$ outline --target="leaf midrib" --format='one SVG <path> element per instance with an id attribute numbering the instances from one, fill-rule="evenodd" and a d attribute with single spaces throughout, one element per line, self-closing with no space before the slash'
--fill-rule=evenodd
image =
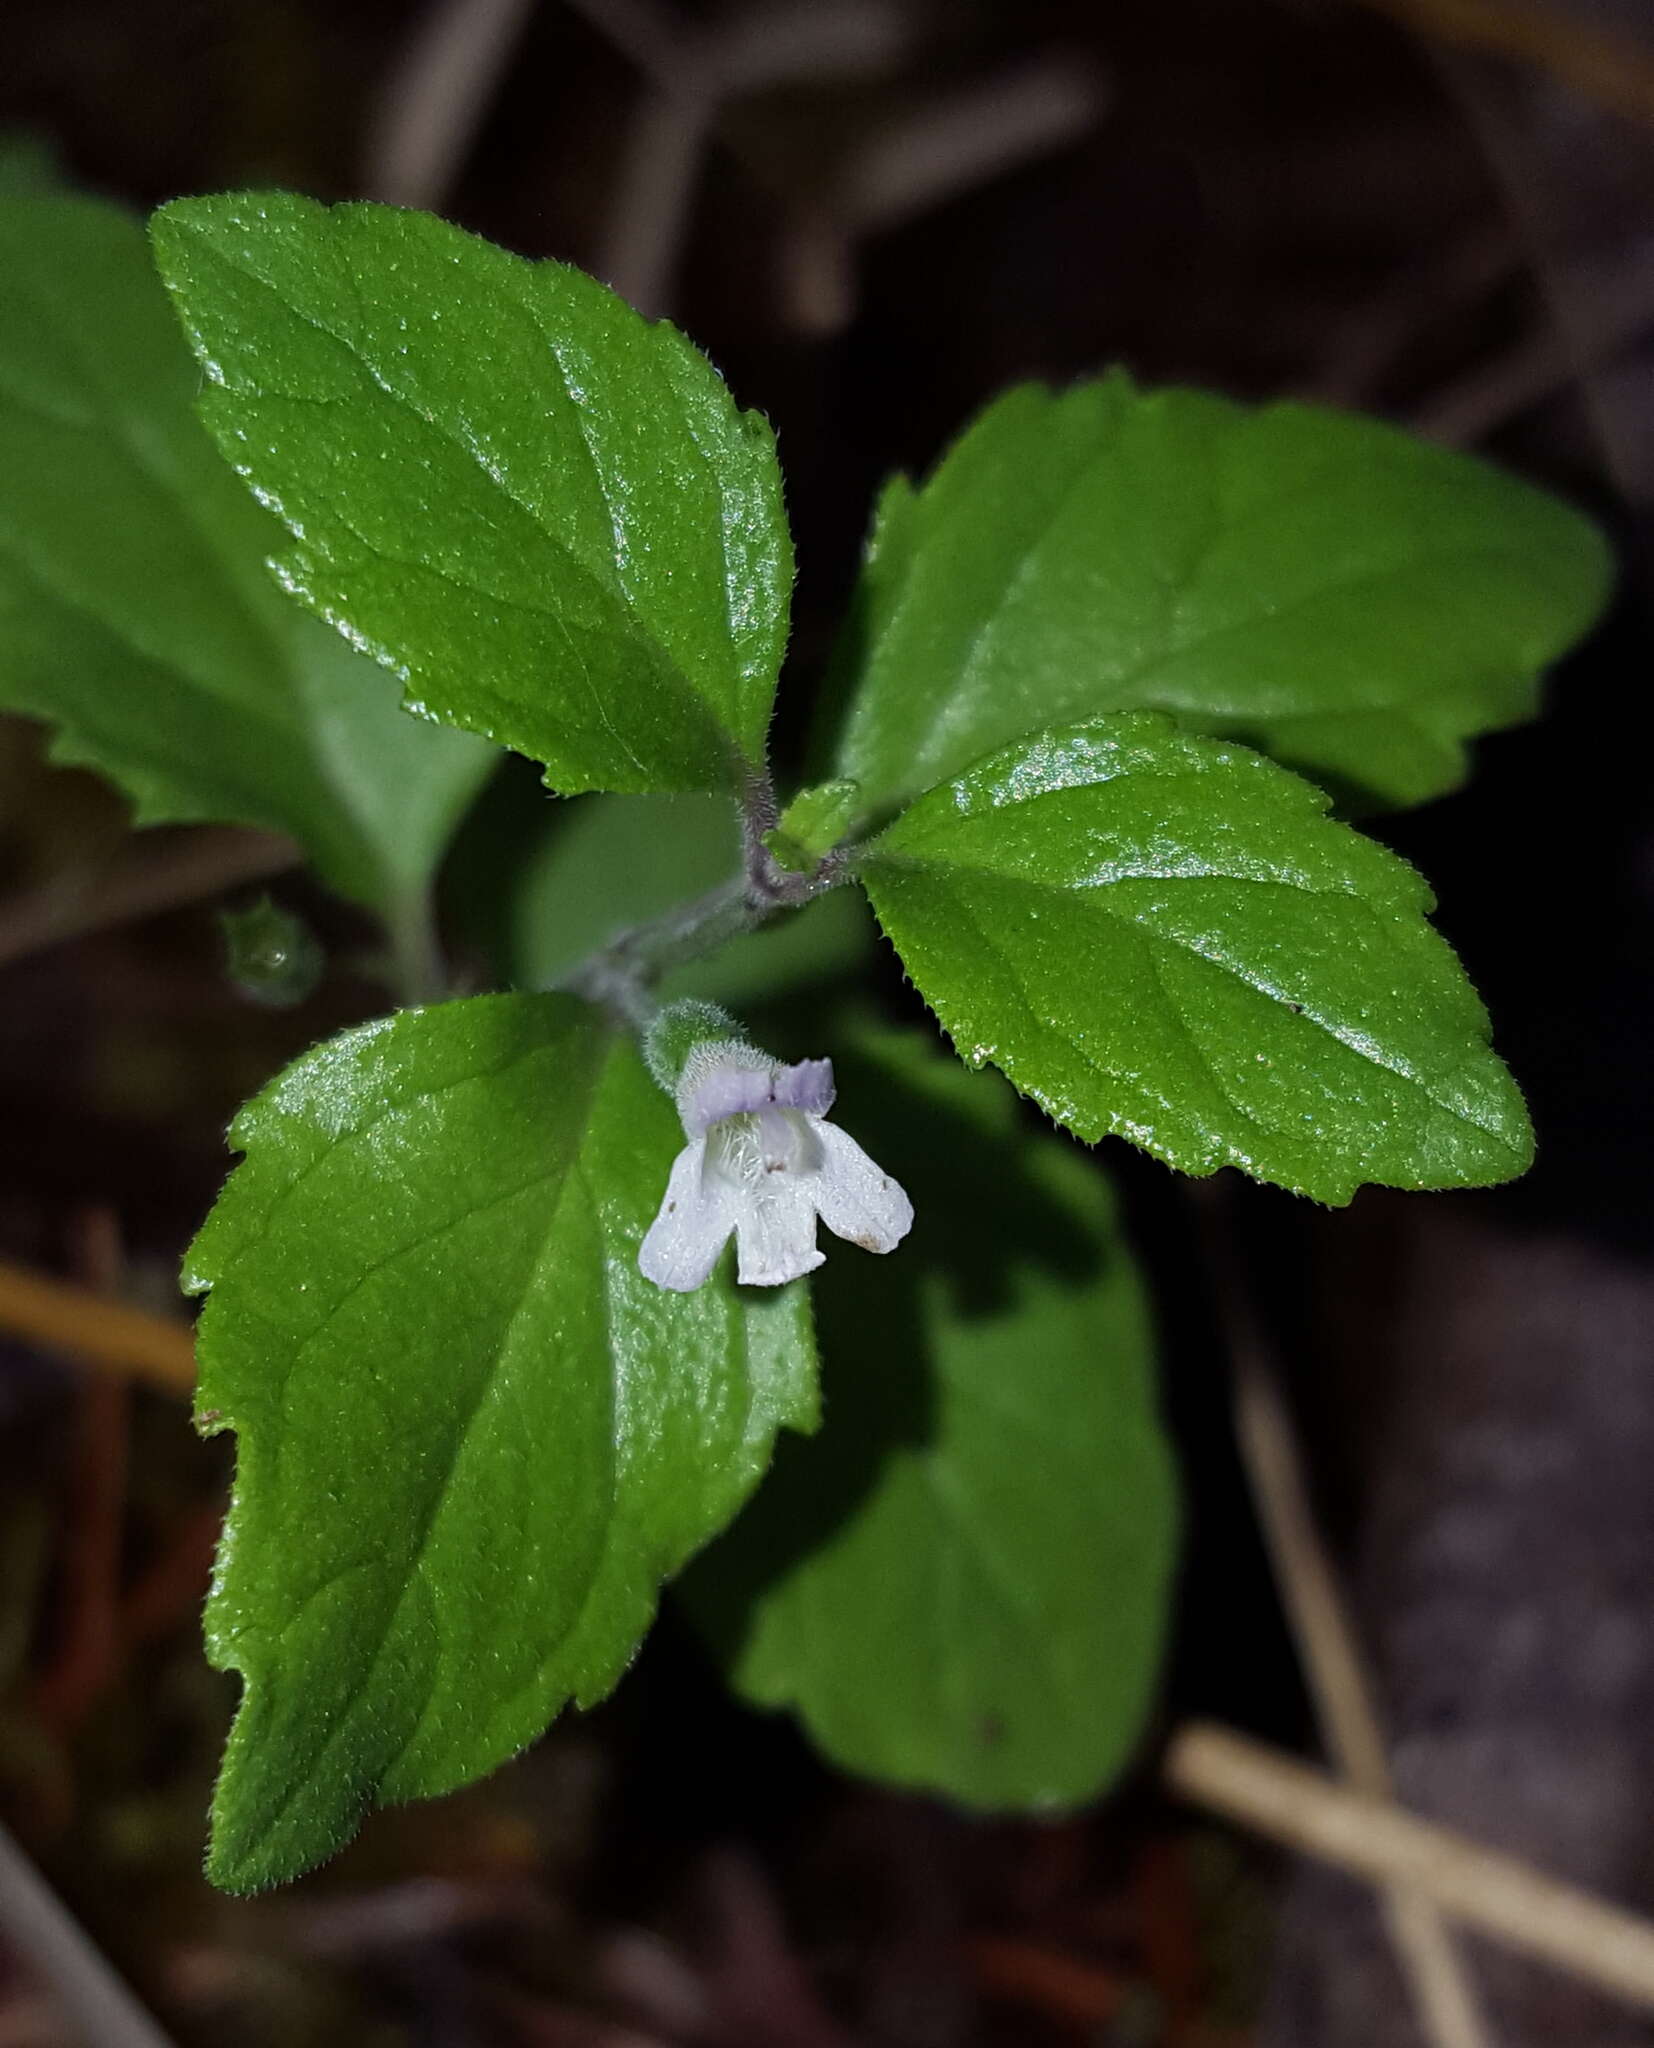
<path id="1" fill-rule="evenodd" d="M 420 1575 L 453 1478 L 473 1430 L 496 1386 L 501 1366 L 552 1253 L 556 1227 L 572 1187 L 578 1186 L 589 1201 L 578 1145 L 573 1148 L 524 1287 L 505 1324 L 479 1391 L 457 1434 L 445 1479 L 437 1486 L 402 1590 L 384 1633 L 388 1639 L 399 1618 L 401 1599 Z M 531 1685 L 543 1684 L 547 1670 L 578 1631 L 588 1611 L 612 1545 L 618 1502 L 619 1460 L 613 1455 L 608 1462 L 609 1485 L 601 1539 L 596 1545 L 578 1603 L 558 1643 L 537 1666 Z M 408 1738 L 378 1774 L 379 1786 L 391 1780 L 418 1745 L 431 1719 L 437 1699 L 443 1649 L 439 1630 L 437 1636 L 437 1670 Z M 617 1401 L 617 1355 L 607 1291 L 600 1283 L 597 1290 L 601 1301 L 611 1407 L 610 1445 L 617 1435 L 612 1425 Z M 612 1058 L 612 1047 L 598 1063 L 581 1129 L 587 1129 Z"/>
<path id="2" fill-rule="evenodd" d="M 1344 1052 L 1419 1090 L 1432 1106 L 1515 1154 L 1503 1134 L 1438 1096 L 1426 1077 L 1378 1058 L 1343 1036 L 1339 1028 L 1296 997 L 1272 993 L 1233 963 L 1213 956 L 1179 935 L 1160 930 L 1110 906 L 1104 899 L 1108 883 L 1084 890 L 1043 883 L 970 864 L 916 860 L 892 862 L 947 890 L 954 874 L 975 875 L 997 887 L 1036 893 L 1070 907 L 1089 908 L 1148 942 L 1180 950 L 1233 978 L 1254 996 L 1319 1029 Z M 1291 890 L 1296 893 L 1344 899 L 1373 918 L 1379 915 L 1364 898 L 1352 891 L 1311 889 L 1266 878 L 1203 873 L 1199 876 L 1152 875 L 1128 878 L 1158 880 L 1171 884 L 1189 879 Z M 1203 1051 L 1200 1060 L 1225 1098 L 1234 1101 Z M 1009 956 L 1000 949 L 1020 987 L 1023 980 Z M 1252 1123 L 1258 1118 L 1233 1104 Z M 980 921 L 970 918 L 980 932 Z"/>
<path id="3" fill-rule="evenodd" d="M 1204 562 L 1221 539 L 1241 532 L 1319 489 L 1340 458 L 1329 452 L 1284 488 L 1247 504 L 1242 514 L 1227 513 L 1218 493 L 1222 475 L 1211 476 L 1209 531 L 1188 573 L 1163 588 L 1170 605 L 1164 645 L 1108 678 L 1105 687 L 1110 694 L 1153 688 L 1154 671 L 1175 661 L 1205 656 L 1224 639 L 1254 631 L 1336 595 L 1384 583 L 1417 568 L 1419 554 L 1326 581 L 1298 594 L 1290 603 L 1179 638 L 1175 634 L 1175 615 L 1196 590 Z M 982 610 L 945 684 L 945 701 L 929 714 L 911 751 L 915 761 L 946 757 L 947 708 L 974 674 L 1014 592 L 1028 580 L 1034 561 L 1059 526 L 1074 496 L 1115 448 L 1119 425 L 1107 449 L 1095 447 L 999 580 L 999 596 Z M 1514 558 L 1512 548 L 1490 540 L 1431 551 L 1428 561 L 1459 563 Z M 1205 704 L 1194 708 L 1216 716 L 1277 718 L 1338 716 L 1339 705 L 1292 711 L 1258 712 L 1255 707 Z M 880 635 L 881 648 L 900 628 L 917 596 L 917 579 L 910 566 L 893 611 Z M 1091 708 L 1099 712 L 1132 708 L 1128 698 Z M 934 551 L 938 523 L 932 520 L 927 537 Z M 1528 666 L 1539 666 L 1544 654 L 1525 656 Z M 1392 708 L 1383 704 L 1360 707 L 1364 710 Z M 1243 429 L 1244 417 L 1232 425 Z"/>
<path id="4" fill-rule="evenodd" d="M 269 294 L 286 313 L 333 342 L 393 408 L 406 410 L 432 430 L 440 440 L 485 478 L 490 486 L 526 520 L 540 543 L 584 576 L 601 586 L 601 580 L 546 528 L 533 504 L 519 495 L 481 457 L 434 412 L 426 410 L 395 388 L 378 366 L 351 337 L 294 304 L 271 279 L 228 254 L 192 224 L 184 223 L 181 228 L 211 257 Z M 711 721 L 716 734 L 723 736 L 726 729 L 720 710 L 698 688 L 623 587 L 615 587 L 608 593 L 637 624 L 639 638 L 653 651 L 662 668 Z M 279 391 L 255 384 L 253 393 L 289 402 L 349 404 L 342 394 L 317 395 Z M 557 615 L 547 610 L 546 614 L 567 633 L 567 627 Z M 607 715 L 594 688 L 592 694 L 607 724 Z M 621 741 L 624 750 L 636 757 L 628 743 Z"/>
<path id="5" fill-rule="evenodd" d="M 373 1686 L 405 1606 L 420 1580 L 420 1571 L 463 1445 L 493 1390 L 509 1334 L 523 1310 L 548 1252 L 545 1240 L 530 1265 L 529 1274 L 466 1413 L 453 1436 L 454 1452 L 433 1484 L 420 1517 L 420 1527 L 406 1571 L 378 1631 L 378 1639 L 366 1670 L 317 1751 L 306 1778 L 291 1781 L 259 1833 L 258 1841 L 266 1846 L 286 1822 L 299 1800 L 342 1738 L 352 1733 L 361 1703 Z M 544 1044 L 514 1054 L 493 1066 L 444 1082 L 440 1088 L 413 1090 L 345 1134 L 352 1142 L 370 1133 L 389 1115 L 410 1104 L 444 1093 L 449 1088 L 505 1072 L 521 1060 L 540 1058 L 556 1049 Z M 581 1116 L 575 1128 L 583 1133 L 587 1127 L 614 1048 L 607 1043 L 592 1063 Z M 557 1179 L 565 1184 L 577 1168 L 580 1140 L 574 1141 L 560 1167 L 530 1180 L 503 1199 L 513 1199 L 535 1186 Z M 292 1354 L 295 1360 L 322 1336 L 338 1312 L 367 1276 L 362 1276 L 329 1306 L 324 1316 Z M 414 1731 L 401 1750 L 378 1771 L 376 1786 L 389 1777 L 414 1741 L 430 1710 L 433 1695 L 429 1692 L 416 1717 Z M 310 1162 L 284 1193 L 280 1207 L 303 1180 L 330 1156 L 331 1148 Z M 268 1671 L 251 1678 L 242 1662 L 231 1665 L 242 1674 L 250 1692 L 252 1685 L 270 1683 Z M 412 1247 L 399 1247 L 378 1264 L 381 1269 Z M 310 1600 L 344 1574 L 337 1574 L 307 1595 Z M 291 1617 L 276 1631 L 273 1640 L 279 1641 L 295 1617 Z M 443 1228 L 453 1229 L 473 1212 L 449 1221 Z M 547 1240 L 561 1205 L 560 1199 L 547 1226 Z M 222 1427 L 237 1428 L 233 1415 L 227 1413 Z M 229 1597 L 227 1585 L 214 1593 L 213 1600 Z M 267 1211 L 265 1236 L 274 1209 Z M 247 1708 L 245 1698 L 237 1715 Z"/>
<path id="6" fill-rule="evenodd" d="M 1124 1074 L 1104 1064 L 1090 1047 L 1063 1032 L 1034 1006 L 1016 963 L 992 929 L 976 916 L 968 904 L 955 900 L 955 908 L 973 930 L 986 951 L 999 958 L 1009 976 L 1024 1014 L 1041 1034 L 1048 1034 L 1076 1055 L 1083 1066 L 1117 1088 L 1132 1090 L 1159 1104 L 1163 1111 L 1201 1133 L 1208 1147 L 1220 1153 L 1233 1153 L 1233 1147 L 1221 1132 L 1210 1128 L 1186 1105 L 1180 1105 L 1136 1075 Z M 1104 1119 L 1105 1128 L 1115 1135 L 1124 1135 L 1128 1120 L 1111 1111 Z M 1176 1165 L 1166 1147 L 1150 1142 L 1146 1148 Z M 1003 1065 L 1008 1075 L 1017 1063 L 995 1051 L 994 1063 Z M 1139 932 L 1139 942 L 1146 944 Z"/>

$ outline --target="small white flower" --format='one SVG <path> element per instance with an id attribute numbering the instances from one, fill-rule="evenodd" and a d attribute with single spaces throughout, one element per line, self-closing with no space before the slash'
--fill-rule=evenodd
<path id="1" fill-rule="evenodd" d="M 887 1253 L 906 1235 L 914 1216 L 906 1193 L 846 1134 L 826 1119 L 835 1095 L 831 1062 L 823 1059 L 785 1067 L 752 1046 L 726 1039 L 696 1045 L 684 1065 L 675 1093 L 688 1143 L 673 1164 L 662 1205 L 639 1250 L 639 1268 L 657 1286 L 691 1292 L 705 1283 L 732 1232 L 737 1237 L 739 1282 L 763 1286 L 780 1285 L 824 1263 L 815 1241 L 817 1217 L 837 1235 L 872 1252 Z"/>

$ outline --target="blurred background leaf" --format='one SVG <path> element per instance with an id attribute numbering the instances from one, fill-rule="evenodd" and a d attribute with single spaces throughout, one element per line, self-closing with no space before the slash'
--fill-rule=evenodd
<path id="1" fill-rule="evenodd" d="M 24 131 L 0 130 L 0 198 L 46 197 L 61 192 L 65 184 L 59 154 L 45 136 Z"/>
<path id="2" fill-rule="evenodd" d="M 1107 1181 L 1073 1145 L 1028 1123 L 997 1078 L 970 1075 L 919 1034 L 861 1033 L 832 1038 L 840 1102 L 914 1200 L 917 1222 L 902 1254 L 871 1266 L 831 1259 L 815 1281 L 826 1422 L 811 1442 L 781 1445 L 770 1480 L 734 1526 L 687 1575 L 682 1594 L 719 1649 L 735 1687 L 758 1706 L 791 1709 L 835 1763 L 883 1782 L 929 1790 L 983 1811 L 1056 1811 L 1100 1796 L 1134 1751 L 1151 1704 L 1168 1627 L 1178 1517 L 1172 1456 L 1156 1415 L 1157 1377 L 1146 1293 Z"/>
<path id="3" fill-rule="evenodd" d="M 398 923 L 417 913 L 451 831 L 496 757 L 485 744 L 403 714 L 392 681 L 280 591 L 265 565 L 281 534 L 214 451 L 190 406 L 197 380 L 136 220 L 101 201 L 67 197 L 0 200 L 0 251 L 8 281 L 0 327 L 0 702 L 54 725 L 53 758 L 98 768 L 125 792 L 140 824 L 203 820 L 260 825 L 293 835 L 335 889 Z"/>

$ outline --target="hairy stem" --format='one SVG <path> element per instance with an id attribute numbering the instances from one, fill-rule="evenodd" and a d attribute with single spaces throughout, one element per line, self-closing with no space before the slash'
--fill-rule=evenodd
<path id="1" fill-rule="evenodd" d="M 844 855 L 830 852 L 808 874 L 784 870 L 764 845 L 764 834 L 773 828 L 778 811 L 768 778 L 755 778 L 744 794 L 742 809 L 742 871 L 703 895 L 620 932 L 559 979 L 557 986 L 602 1006 L 634 1028 L 643 1028 L 657 1006 L 654 990 L 662 976 L 675 967 L 713 953 L 729 941 L 811 901 L 849 878 Z"/>
<path id="2" fill-rule="evenodd" d="M 446 967 L 436 926 L 430 890 L 422 888 L 398 900 L 387 910 L 384 921 L 389 945 L 388 979 L 400 1004 L 413 1007 L 441 1000 L 446 991 Z"/>

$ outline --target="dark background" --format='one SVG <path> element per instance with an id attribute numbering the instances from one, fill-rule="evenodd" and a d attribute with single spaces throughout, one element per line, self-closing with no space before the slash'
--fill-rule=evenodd
<path id="1" fill-rule="evenodd" d="M 1375 828 L 1424 869 L 1536 1113 L 1541 1163 L 1522 1185 L 1480 1198 L 1365 1196 L 1340 1216 L 1249 1189 L 1234 1222 L 1295 1390 L 1326 1530 L 1354 1587 L 1406 1798 L 1644 1911 L 1654 1907 L 1654 1641 L 1647 1608 L 1654 1553 L 1654 1279 L 1649 1262 L 1652 829 L 1647 598 L 1654 491 L 1654 25 L 1638 0 L 1203 0 L 755 8 L 738 20 L 760 60 L 811 20 L 819 75 L 732 92 L 706 134 L 671 232 L 634 185 L 695 65 L 733 48 L 729 14 L 592 0 L 525 7 L 508 59 L 461 142 L 412 190 L 387 141 L 426 15 L 383 0 L 12 0 L 0 31 L 0 123 L 53 144 L 75 181 L 138 205 L 248 182 L 418 200 L 520 251 L 581 262 L 682 323 L 778 431 L 801 563 L 791 702 L 818 680 L 879 477 L 926 466 L 977 405 L 1007 382 L 1127 363 L 1141 378 L 1353 404 L 1502 460 L 1593 510 L 1619 544 L 1625 574 L 1614 616 L 1556 675 L 1543 723 L 1482 742 L 1471 787 Z M 0 1805 L 108 1949 L 185 2041 L 645 2044 L 1415 2043 L 1421 2036 L 1367 1899 L 1166 1802 L 1145 1767 L 1102 1813 L 1060 1826 L 987 1825 L 831 1778 L 789 1729 L 731 1708 L 669 1615 L 617 1698 L 471 1794 L 378 1819 L 335 1869 L 268 1903 L 217 1900 L 196 1876 L 204 1802 L 229 1696 L 201 1663 L 194 1625 L 223 1472 L 163 1398 L 98 1395 L 14 1345 L 0 1352 Z M 122 1285 L 164 1303 L 180 1247 L 217 1190 L 227 1114 L 290 1053 L 377 1002 L 345 966 L 298 1012 L 252 1011 L 223 983 L 210 901 L 10 959 L 0 1000 L 0 1251 L 72 1275 L 115 1259 Z M 1169 1403 L 1195 1508 L 1165 1723 L 1199 1712 L 1311 1749 L 1315 1740 L 1229 1441 L 1215 1308 L 1190 1280 L 1188 1207 L 1167 1175 L 1113 1147 L 1166 1303 Z M 43 767 L 37 735 L 13 723 L 0 736 L 0 874 L 15 904 L 125 858 L 121 807 L 87 777 Z M 1502 2042 L 1640 2042 L 1650 2030 L 1556 1976 L 1476 1949 L 1477 1976 Z M 74 2038 L 22 1957 L 0 1961 L 0 2042 L 50 2045 Z M 120 1528 L 114 1619 L 83 1667 L 84 1527 L 114 1515 Z M 351 919 L 289 879 L 281 887 L 348 964 Z M 781 732 L 784 766 L 804 761 L 804 716 Z"/>

